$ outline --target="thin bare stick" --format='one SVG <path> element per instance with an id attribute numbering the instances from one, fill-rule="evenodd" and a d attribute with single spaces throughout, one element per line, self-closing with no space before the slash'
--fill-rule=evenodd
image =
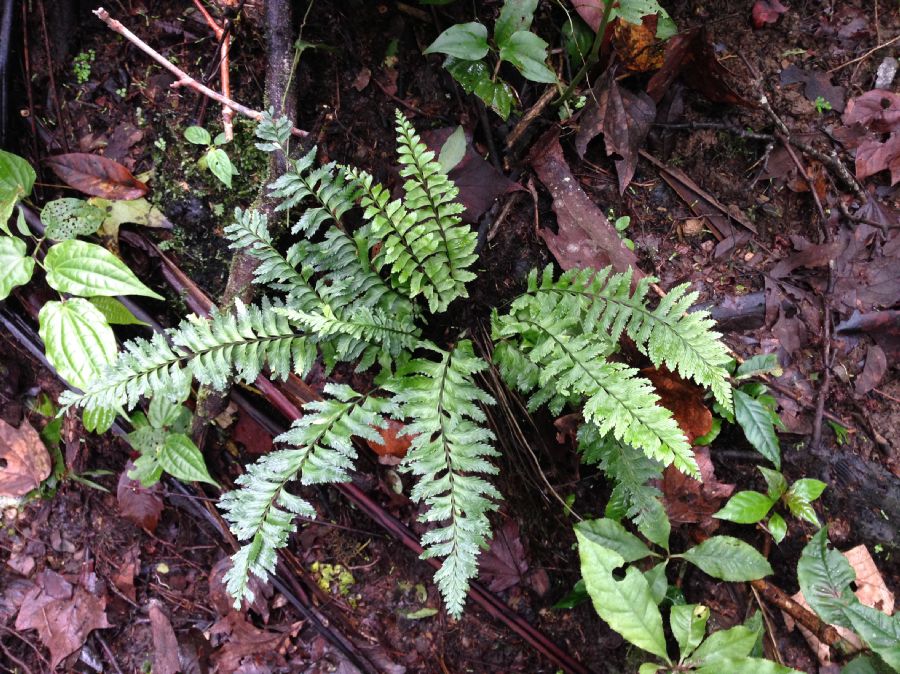
<path id="1" fill-rule="evenodd" d="M 176 66 L 144 42 L 117 20 L 112 18 L 104 8 L 100 7 L 92 12 L 99 18 L 107 24 L 110 29 L 121 35 L 176 76 L 178 79 L 171 85 L 172 87 L 185 86 L 192 88 L 206 96 L 242 115 L 254 120 L 259 120 L 264 116 L 262 112 L 247 107 L 226 97 L 201 83 Z M 296 128 L 292 128 L 291 132 L 294 136 L 303 137 L 309 136 L 309 132 Z"/>
<path id="2" fill-rule="evenodd" d="M 229 61 L 230 43 L 231 39 L 230 32 L 226 32 L 224 26 L 220 26 L 203 5 L 200 0 L 194 0 L 195 5 L 213 32 L 219 44 L 219 64 L 222 95 L 227 98 L 231 98 Z M 224 135 L 227 141 L 233 140 L 233 117 L 234 111 L 228 105 L 223 105 L 222 115 Z"/>
<path id="3" fill-rule="evenodd" d="M 900 33 L 897 36 L 873 48 L 856 58 L 846 62 L 827 71 L 828 74 L 835 72 L 855 63 L 859 62 L 867 58 L 877 51 L 886 47 L 900 40 Z"/>

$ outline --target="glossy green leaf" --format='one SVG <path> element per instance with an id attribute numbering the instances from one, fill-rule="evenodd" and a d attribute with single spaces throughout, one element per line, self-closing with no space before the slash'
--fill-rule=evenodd
<path id="1" fill-rule="evenodd" d="M 518 31 L 510 36 L 506 43 L 501 47 L 499 56 L 501 60 L 509 62 L 517 68 L 525 78 L 532 81 L 553 84 L 557 82 L 556 74 L 546 64 L 548 43 L 530 31 Z"/>
<path id="2" fill-rule="evenodd" d="M 459 164 L 465 154 L 467 145 L 465 131 L 460 124 L 451 134 L 442 146 L 439 154 L 438 161 L 443 171 L 448 173 Z"/>
<path id="3" fill-rule="evenodd" d="M 480 98 L 502 118 L 507 120 L 515 98 L 512 89 L 507 83 L 499 79 L 495 82 L 491 80 L 491 73 L 487 65 L 482 61 L 461 60 L 449 56 L 445 62 L 444 66 L 467 93 L 474 94 Z"/>
<path id="4" fill-rule="evenodd" d="M 575 525 L 575 529 L 584 537 L 599 545 L 614 551 L 622 557 L 625 562 L 633 562 L 653 554 L 649 548 L 636 536 L 627 531 L 620 523 L 611 519 L 601 519 L 581 521 Z"/>
<path id="5" fill-rule="evenodd" d="M 208 146 L 213 142 L 208 131 L 202 127 L 198 126 L 189 126 L 184 132 L 184 136 L 187 141 L 193 144 Z"/>
<path id="6" fill-rule="evenodd" d="M 27 161 L 14 154 L 0 150 L 0 230 L 8 235 L 12 234 L 7 223 L 17 202 L 30 194 L 36 178 L 35 171 Z"/>
<path id="7" fill-rule="evenodd" d="M 502 48 L 513 34 L 519 31 L 528 31 L 531 26 L 534 14 L 538 4 L 538 0 L 505 0 L 497 20 L 494 26 L 494 39 L 497 45 Z"/>
<path id="8" fill-rule="evenodd" d="M 712 424 L 709 432 L 702 436 L 695 438 L 693 446 L 697 447 L 702 446 L 710 446 L 716 438 L 720 435 L 722 427 L 722 420 L 718 417 L 714 416 L 712 420 Z"/>
<path id="9" fill-rule="evenodd" d="M 776 501 L 770 497 L 755 491 L 749 490 L 739 492 L 733 495 L 722 509 L 714 514 L 716 518 L 744 524 L 751 524 L 763 520 Z"/>
<path id="10" fill-rule="evenodd" d="M 44 343 L 47 358 L 63 379 L 73 386 L 82 389 L 87 388 L 88 383 L 100 376 L 107 366 L 115 361 L 117 350 L 115 337 L 111 328 L 102 314 L 86 300 L 81 298 L 73 298 L 63 302 L 52 301 L 45 303 L 39 314 L 39 333 Z"/>
<path id="11" fill-rule="evenodd" d="M 777 543 L 781 543 L 787 533 L 787 524 L 783 517 L 777 513 L 773 513 L 769 519 L 766 525 L 776 544 Z"/>
<path id="12" fill-rule="evenodd" d="M 896 671 L 900 672 L 900 615 L 889 616 L 877 609 L 864 605 L 858 600 L 849 606 L 845 612 L 851 626 L 881 658 L 886 663 Z"/>
<path id="13" fill-rule="evenodd" d="M 792 515 L 809 523 L 817 527 L 821 526 L 817 516 L 813 507 L 808 501 L 790 492 L 784 496 L 784 501 Z"/>
<path id="14" fill-rule="evenodd" d="M 45 259 L 46 278 L 49 285 L 59 291 L 75 295 L 92 296 L 141 295 L 159 299 L 163 298 L 145 286 L 124 263 L 102 246 L 74 239 L 63 241 L 50 247 Z"/>
<path id="15" fill-rule="evenodd" d="M 45 226 L 47 238 L 60 241 L 92 234 L 97 231 L 103 222 L 106 214 L 104 210 L 92 205 L 85 200 L 73 198 L 62 198 L 47 203 L 41 211 L 41 219 Z"/>
<path id="16" fill-rule="evenodd" d="M 27 254 L 27 247 L 25 242 L 18 238 L 10 236 L 0 236 L 0 300 L 7 299 L 13 288 L 26 284 L 32 277 L 35 262 L 33 258 Z"/>
<path id="17" fill-rule="evenodd" d="M 780 446 L 774 428 L 770 413 L 760 402 L 740 389 L 734 389 L 734 411 L 737 422 L 742 428 L 748 441 L 761 455 L 772 463 L 780 470 L 781 466 Z"/>
<path id="18" fill-rule="evenodd" d="M 763 466 L 756 466 L 764 478 L 767 485 L 767 493 L 770 498 L 774 500 L 778 500 L 783 495 L 787 489 L 787 483 L 781 472 L 773 470 Z"/>
<path id="19" fill-rule="evenodd" d="M 208 472 L 201 452 L 187 435 L 181 434 L 169 434 L 157 456 L 159 464 L 163 470 L 178 479 L 187 482 L 195 481 L 208 483 L 215 486 L 219 486 L 211 477 Z"/>
<path id="20" fill-rule="evenodd" d="M 615 551 L 600 545 L 576 528 L 582 575 L 596 611 L 607 624 L 631 643 L 669 662 L 666 647 L 661 615 L 652 595 L 647 581 L 637 568 L 629 566 L 622 581 L 614 579 L 613 572 L 625 564 L 625 560 Z"/>
<path id="21" fill-rule="evenodd" d="M 741 540 L 727 536 L 712 536 L 679 556 L 692 563 L 712 577 L 733 582 L 756 580 L 772 574 L 773 570 L 768 561 L 754 548 Z"/>
<path id="22" fill-rule="evenodd" d="M 679 646 L 681 662 L 689 657 L 699 645 L 705 636 L 706 626 L 710 614 L 709 607 L 697 604 L 685 604 L 671 607 L 669 622 L 672 632 Z"/>
<path id="23" fill-rule="evenodd" d="M 829 623 L 850 628 L 850 623 L 845 614 L 846 607 L 857 600 L 849 586 L 856 578 L 856 574 L 845 557 L 838 551 L 828 546 L 827 528 L 822 528 L 812 538 L 802 551 L 797 567 L 798 582 L 804 597 L 811 608 L 824 620 Z"/>
<path id="24" fill-rule="evenodd" d="M 472 22 L 461 24 L 455 24 L 440 34 L 436 40 L 424 50 L 423 54 L 441 53 L 461 59 L 468 60 L 477 60 L 482 58 L 487 54 L 489 47 L 487 41 L 487 27 L 477 22 Z"/>
<path id="25" fill-rule="evenodd" d="M 148 421 L 152 427 L 161 429 L 174 426 L 180 419 L 186 408 L 179 402 L 173 402 L 165 396 L 157 395 L 152 398 L 148 410 Z"/>
<path id="26" fill-rule="evenodd" d="M 212 148 L 206 153 L 207 168 L 227 187 L 232 189 L 232 177 L 239 174 L 233 164 L 225 151 L 219 148 Z"/>
<path id="27" fill-rule="evenodd" d="M 120 301 L 114 297 L 102 296 L 95 296 L 88 299 L 106 318 L 111 325 L 149 325 L 145 322 L 140 320 Z"/>
<path id="28" fill-rule="evenodd" d="M 827 486 L 824 482 L 815 479 L 807 478 L 803 478 L 793 483 L 787 493 L 811 503 L 819 498 Z"/>

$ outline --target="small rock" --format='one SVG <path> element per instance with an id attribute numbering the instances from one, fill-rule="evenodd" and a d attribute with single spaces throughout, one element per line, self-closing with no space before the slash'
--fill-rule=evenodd
<path id="1" fill-rule="evenodd" d="M 898 62 L 896 58 L 887 55 L 879 65 L 877 70 L 874 88 L 888 90 L 892 85 L 898 69 Z"/>

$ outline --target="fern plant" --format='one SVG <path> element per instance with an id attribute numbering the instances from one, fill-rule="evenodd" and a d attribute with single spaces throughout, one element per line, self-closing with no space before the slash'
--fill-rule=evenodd
<path id="1" fill-rule="evenodd" d="M 482 407 L 493 402 L 474 379 L 488 365 L 464 338 L 442 348 L 422 336 L 426 319 L 467 295 L 466 284 L 474 278 L 476 233 L 461 222 L 457 190 L 406 118 L 397 112 L 398 155 L 404 195 L 396 199 L 367 172 L 330 163 L 316 167 L 314 149 L 296 160 L 290 158 L 290 121 L 266 116 L 257 129 L 260 150 L 282 154 L 289 168 L 269 188 L 299 239 L 283 255 L 274 243 L 264 214 L 239 210 L 225 232 L 233 245 L 259 259 L 254 280 L 275 294 L 250 307 L 240 304 L 206 318 L 191 317 L 165 335 L 127 343 L 115 364 L 78 394 L 66 393 L 64 403 L 96 408 L 132 407 L 151 395 L 179 399 L 193 378 L 220 390 L 234 380 L 252 382 L 265 367 L 274 377 L 304 376 L 319 357 L 329 369 L 344 361 L 360 371 L 378 366 L 372 390 L 359 392 L 335 383 L 325 388 L 326 400 L 305 405 L 304 416 L 277 440 L 286 446 L 258 460 L 238 481 L 238 489 L 223 496 L 221 507 L 242 546 L 226 579 L 237 604 L 253 595 L 247 581 L 250 573 L 265 579 L 274 572 L 278 549 L 288 544 L 295 515 L 315 516 L 314 505 L 289 491 L 289 485 L 347 482 L 356 458 L 353 436 L 377 443 L 390 418 L 403 421 L 412 445 L 401 466 L 417 479 L 410 496 L 424 505 L 420 520 L 432 526 L 423 538 L 424 555 L 444 560 L 435 577 L 450 614 L 460 616 L 479 555 L 491 533 L 488 514 L 498 506 L 500 494 L 487 478 L 496 473 L 494 441 Z M 696 469 L 688 444 L 647 383 L 628 367 L 608 361 L 623 331 L 639 343 L 654 363 L 664 363 L 710 387 L 723 405 L 730 405 L 730 390 L 723 371 L 724 351 L 704 314 L 683 315 L 693 297 L 680 288 L 652 312 L 645 304 L 647 281 L 629 293 L 629 277 L 596 270 L 565 274 L 555 281 L 550 269 L 531 277 L 528 290 L 505 316 L 494 315 L 495 359 L 508 382 L 533 393 L 532 404 L 549 403 L 552 409 L 585 402 L 585 414 L 598 437 L 626 441 L 628 449 L 691 472 Z M 364 223 L 352 231 L 344 216 L 358 206 Z M 629 507 L 641 509 L 640 492 L 635 485 Z"/>

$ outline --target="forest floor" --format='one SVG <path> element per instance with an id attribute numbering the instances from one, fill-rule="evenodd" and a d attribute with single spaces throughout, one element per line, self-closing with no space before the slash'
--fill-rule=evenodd
<path id="1" fill-rule="evenodd" d="M 502 3 L 326 2 L 295 3 L 301 41 L 294 75 L 298 101 L 297 127 L 308 131 L 321 160 L 352 164 L 396 185 L 394 112 L 399 106 L 436 149 L 458 124 L 469 134 L 469 154 L 455 172 L 470 223 L 480 232 L 478 278 L 434 333 L 465 329 L 477 343 L 489 332 L 490 313 L 520 293 L 531 268 L 604 261 L 591 237 L 590 223 L 631 217 L 621 236 L 632 241 L 638 267 L 666 289 L 687 281 L 714 315 L 729 347 L 741 358 L 776 353 L 781 367 L 768 378 L 781 418 L 782 469 L 789 482 L 809 476 L 829 485 L 814 507 L 838 549 L 866 546 L 888 591 L 900 591 L 900 376 L 900 145 L 900 96 L 883 99 L 893 155 L 853 161 L 867 130 L 846 122 L 848 103 L 874 89 L 900 32 L 896 2 L 797 0 L 771 22 L 753 27 L 753 1 L 663 2 L 681 32 L 704 29 L 688 46 L 690 62 L 665 83 L 650 133 L 618 159 L 605 153 L 604 134 L 629 145 L 630 107 L 589 132 L 591 107 L 564 120 L 549 106 L 510 147 L 506 142 L 520 118 L 540 100 L 544 87 L 509 74 L 521 102 L 507 123 L 463 91 L 425 48 L 445 27 L 474 17 L 491 26 Z M 383 672 L 556 672 L 560 668 L 513 630 L 508 621 L 470 602 L 461 621 L 446 616 L 429 567 L 380 523 L 333 488 L 309 489 L 321 519 L 302 523 L 285 556 L 291 587 L 264 589 L 248 612 L 234 611 L 220 581 L 233 546 L 214 507 L 217 489 L 166 482 L 145 490 L 124 475 L 135 452 L 122 437 L 85 433 L 76 414 L 53 421 L 54 402 L 66 386 L 41 359 L 34 316 L 46 296 L 32 283 L 4 303 L 0 334 L 0 419 L 10 427 L 33 426 L 61 464 L 57 480 L 23 504 L 6 508 L 0 540 L 0 668 L 12 672 L 51 672 L 51 660 L 75 672 L 355 672 L 349 649 Z M 193 124 L 220 131 L 220 106 L 186 87 L 172 88 L 173 77 L 92 15 L 89 3 L 36 1 L 13 23 L 8 149 L 40 167 L 50 155 L 68 152 L 101 154 L 148 178 L 151 222 L 105 232 L 104 242 L 167 301 L 141 304 L 156 323 L 173 326 L 202 295 L 219 302 L 233 257 L 221 235 L 233 209 L 254 202 L 267 162 L 253 146 L 253 123 L 238 118 L 228 153 L 239 173 L 230 191 L 197 164 L 202 149 L 185 141 L 183 131 Z M 506 499 L 493 520 L 496 537 L 482 561 L 481 584 L 590 672 L 636 672 L 635 650 L 601 621 L 588 601 L 558 609 L 581 576 L 572 526 L 576 517 L 600 517 L 611 490 L 597 470 L 580 464 L 567 418 L 515 410 L 528 442 L 519 442 L 499 411 L 494 420 L 503 449 L 497 486 Z M 711 519 L 733 490 L 765 487 L 755 466 L 760 462 L 738 426 L 727 425 L 707 450 L 705 484 L 668 475 L 661 488 L 678 550 L 715 532 L 737 536 L 764 550 L 776 573 L 770 581 L 790 595 L 798 591 L 796 563 L 815 526 L 791 517 L 785 539 L 776 546 L 762 529 Z M 217 73 L 217 39 L 189 0 L 122 0 L 106 8 L 156 50 L 191 73 Z M 685 599 L 710 606 L 715 625 L 730 628 L 761 606 L 767 611 L 767 652 L 802 672 L 828 672 L 802 634 L 746 584 L 723 583 L 694 570 L 675 579 Z M 230 486 L 244 464 L 267 451 L 287 422 L 250 387 L 242 387 L 203 438 L 209 472 Z M 264 108 L 265 20 L 251 1 L 231 30 L 231 91 L 234 99 L 258 110 Z M 421 534 L 407 476 L 372 452 L 364 456 L 353 483 L 383 512 Z M 655 69 L 635 72 L 645 54 L 614 38 L 622 91 L 644 91 L 654 71 L 669 68 L 661 51 Z M 573 179 L 597 209 L 579 214 L 587 229 L 575 231 L 560 218 L 550 190 Z M 52 596 L 64 617 L 58 630 L 16 630 L 16 616 Z M 558 48 L 570 3 L 541 2 L 532 29 Z M 44 168 L 31 198 L 38 204 L 75 193 Z M 860 199 L 827 162 L 833 155 L 860 179 L 866 205 L 847 216 Z M 785 133 L 822 152 L 817 158 L 781 141 Z M 309 391 L 320 392 L 327 380 L 320 367 L 305 381 Z M 566 79 L 572 76 L 562 48 L 550 55 Z M 629 187 L 620 192 L 619 179 L 625 164 L 635 171 Z M 333 378 L 353 383 L 359 376 L 338 369 Z M 351 646 L 338 648 L 329 632 L 341 633 Z M 121 336 L 141 335 L 142 327 L 126 326 Z M 896 92 L 900 76 L 880 88 Z"/>

